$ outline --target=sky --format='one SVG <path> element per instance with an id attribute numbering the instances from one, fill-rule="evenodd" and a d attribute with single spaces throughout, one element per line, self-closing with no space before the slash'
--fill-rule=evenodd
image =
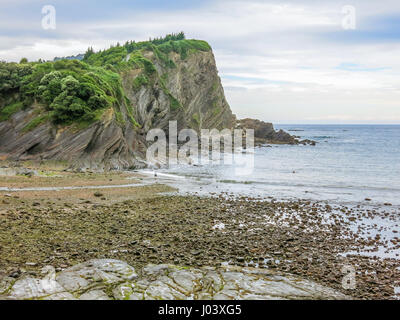
<path id="1" fill-rule="evenodd" d="M 130 40 L 140 41 L 174 32 L 185 31 L 187 38 L 207 40 L 212 46 L 228 102 L 238 118 L 250 117 L 276 123 L 364 124 L 400 124 L 400 0 L 356 0 L 340 1 L 294 0 L 290 1 L 268 0 L 115 0 L 111 1 L 77 0 L 0 0 L 0 60 L 19 61 L 23 56 L 32 61 L 40 58 L 49 60 L 57 56 L 65 56 L 84 53 L 90 45 L 97 50 L 107 48 L 113 44 Z M 51 5 L 56 9 L 55 29 L 44 29 L 41 22 L 46 15 L 41 12 L 44 5 Z"/>

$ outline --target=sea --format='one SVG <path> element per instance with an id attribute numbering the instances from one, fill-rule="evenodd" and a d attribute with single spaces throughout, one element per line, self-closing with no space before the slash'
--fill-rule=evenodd
<path id="1" fill-rule="evenodd" d="M 309 125 L 292 124 L 288 125 L 274 125 L 277 130 L 282 129 L 303 139 L 309 139 L 317 142 L 316 146 L 305 145 L 267 145 L 254 148 L 254 168 L 246 175 L 236 175 L 234 163 L 230 165 L 222 162 L 205 165 L 177 165 L 157 170 L 156 175 L 162 180 L 167 180 L 183 193 L 200 194 L 228 193 L 240 196 L 271 197 L 282 200 L 298 199 L 311 200 L 322 200 L 347 204 L 367 203 L 371 205 L 387 205 L 400 206 L 400 125 Z"/>

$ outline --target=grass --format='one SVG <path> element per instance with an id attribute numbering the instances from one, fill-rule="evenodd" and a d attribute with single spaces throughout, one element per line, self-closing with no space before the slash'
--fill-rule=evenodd
<path id="1" fill-rule="evenodd" d="M 23 103 L 21 102 L 17 102 L 7 106 L 0 110 L 0 122 L 6 121 L 10 119 L 12 116 L 14 114 L 21 110 L 23 107 Z"/>
<path id="2" fill-rule="evenodd" d="M 181 108 L 182 108 L 182 106 L 180 102 L 176 99 L 168 89 L 166 86 L 165 82 L 166 78 L 167 80 L 168 74 L 163 74 L 160 78 L 160 82 L 163 92 L 168 96 L 170 103 L 170 109 L 171 111 L 175 111 Z"/>
<path id="3" fill-rule="evenodd" d="M 167 82 L 169 75 L 168 73 L 164 73 L 160 78 L 164 85 L 164 87 L 166 82 Z"/>
<path id="4" fill-rule="evenodd" d="M 215 98 L 212 103 L 212 114 L 214 117 L 218 115 L 222 110 L 222 109 L 218 102 L 218 98 Z"/>
<path id="5" fill-rule="evenodd" d="M 170 68 L 176 68 L 176 64 L 169 58 L 168 54 L 165 53 L 159 50 L 160 49 L 156 46 L 152 45 L 151 48 L 154 53 L 158 59 L 159 60 L 167 67 Z"/>
<path id="6" fill-rule="evenodd" d="M 115 116 L 117 122 L 120 126 L 124 126 L 126 123 L 126 122 L 123 116 L 121 111 L 117 110 L 114 110 Z"/>
<path id="7" fill-rule="evenodd" d="M 211 89 L 213 93 L 217 91 L 215 90 L 217 90 L 219 85 L 220 85 L 219 81 L 215 81 L 213 84 L 212 88 Z"/>
<path id="8" fill-rule="evenodd" d="M 106 110 L 104 109 L 100 109 L 94 112 L 94 116 L 92 119 L 88 120 L 81 120 L 71 123 L 69 123 L 74 125 L 76 129 L 80 130 L 88 128 L 90 125 L 100 120 Z"/>
<path id="9" fill-rule="evenodd" d="M 29 132 L 33 130 L 44 123 L 51 119 L 51 114 L 49 113 L 37 117 L 30 121 L 22 130 L 23 133 Z"/>
<path id="10" fill-rule="evenodd" d="M 133 81 L 133 89 L 136 90 L 140 89 L 143 86 L 147 86 L 145 85 L 149 84 L 149 78 L 145 75 L 138 75 Z"/>
<path id="11" fill-rule="evenodd" d="M 198 113 L 194 113 L 196 114 L 193 114 L 192 118 L 193 120 L 196 124 L 197 125 L 199 126 L 200 124 L 200 118 Z"/>
<path id="12" fill-rule="evenodd" d="M 170 109 L 171 111 L 175 111 L 181 108 L 182 106 L 180 102 L 170 93 L 168 93 L 169 98 L 170 102 Z"/>
<path id="13" fill-rule="evenodd" d="M 128 117 L 133 126 L 137 127 L 141 127 L 140 126 L 135 119 L 133 113 L 133 107 L 131 102 L 127 97 L 125 102 L 126 104 L 126 109 Z"/>
<path id="14" fill-rule="evenodd" d="M 212 113 L 213 117 L 214 117 L 221 113 L 222 110 L 221 107 L 217 106 L 219 107 L 214 108 Z"/>
<path id="15" fill-rule="evenodd" d="M 127 66 L 132 67 L 143 69 L 144 69 L 144 73 L 149 76 L 150 76 L 155 73 L 156 73 L 156 69 L 153 63 L 153 62 L 146 58 L 139 52 L 134 52 L 136 53 L 132 53 L 128 62 Z"/>

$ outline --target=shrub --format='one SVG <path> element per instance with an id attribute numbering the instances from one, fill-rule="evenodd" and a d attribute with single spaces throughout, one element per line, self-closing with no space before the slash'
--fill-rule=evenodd
<path id="1" fill-rule="evenodd" d="M 142 55 L 140 52 L 136 52 L 131 54 L 129 61 L 129 65 L 138 68 L 144 69 L 145 74 L 149 75 L 149 76 L 155 73 L 156 69 L 153 63 Z"/>
<path id="2" fill-rule="evenodd" d="M 84 61 L 92 65 L 101 67 L 106 65 L 108 64 L 112 65 L 116 65 L 126 59 L 128 52 L 126 48 L 117 46 L 118 47 L 111 47 L 111 48 L 107 50 L 101 51 L 97 53 L 90 52 L 90 51 L 85 54 Z"/>
<path id="3" fill-rule="evenodd" d="M 21 90 L 27 97 L 35 98 L 49 110 L 52 111 L 52 117 L 54 122 L 60 124 L 68 123 L 78 121 L 89 121 L 95 119 L 97 114 L 96 111 L 100 109 L 105 109 L 112 106 L 122 100 L 123 92 L 121 81 L 119 75 L 101 68 L 91 66 L 77 60 L 60 60 L 53 63 L 36 64 L 31 74 L 24 78 Z"/>
<path id="4" fill-rule="evenodd" d="M 0 62 L 0 94 L 5 94 L 10 91 L 16 90 L 20 89 L 22 78 L 30 74 L 32 70 L 32 66 L 29 64 L 19 65 L 21 64 Z"/>
<path id="5" fill-rule="evenodd" d="M 207 42 L 199 40 L 181 40 L 179 41 L 171 41 L 164 43 L 159 46 L 158 47 L 159 50 L 166 54 L 168 54 L 171 52 L 175 52 L 179 54 L 180 54 L 182 60 L 185 60 L 187 58 L 190 51 L 209 51 L 212 49 L 211 48 Z"/>

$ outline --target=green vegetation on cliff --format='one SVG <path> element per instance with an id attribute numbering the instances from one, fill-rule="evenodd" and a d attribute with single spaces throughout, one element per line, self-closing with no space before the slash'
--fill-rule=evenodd
<path id="1" fill-rule="evenodd" d="M 45 122 L 50 119 L 50 114 L 43 114 L 39 116 L 30 121 L 23 129 L 23 132 L 28 132 L 34 129 Z"/>
<path id="2" fill-rule="evenodd" d="M 185 35 L 182 31 L 181 33 L 168 35 L 163 38 L 157 38 L 152 40 L 140 42 L 130 41 L 127 42 L 123 45 L 118 44 L 107 50 L 100 51 L 96 53 L 90 47 L 85 54 L 84 61 L 91 65 L 112 68 L 115 70 L 122 71 L 132 67 L 145 67 L 147 71 L 152 69 L 153 63 L 149 60 L 143 57 L 143 53 L 146 51 L 152 51 L 158 60 L 168 67 L 174 68 L 175 66 L 174 62 L 169 58 L 169 53 L 174 52 L 181 55 L 182 60 L 186 59 L 191 52 L 200 51 L 210 51 L 211 49 L 210 45 L 206 42 L 201 40 L 193 40 L 185 39 Z"/>
<path id="3" fill-rule="evenodd" d="M 42 106 L 44 114 L 39 114 L 37 118 L 33 119 L 26 130 L 30 130 L 40 124 L 50 119 L 55 124 L 68 124 L 76 122 L 90 123 L 99 119 L 103 111 L 113 107 L 119 123 L 124 122 L 120 107 L 125 106 L 127 117 L 135 126 L 134 108 L 125 94 L 122 84 L 122 75 L 127 71 L 134 69 L 141 69 L 141 73 L 133 80 L 132 87 L 134 91 L 152 83 L 158 79 L 162 84 L 164 91 L 169 97 L 171 110 L 175 110 L 181 107 L 180 103 L 166 88 L 157 72 L 154 62 L 147 58 L 146 52 L 152 51 L 156 60 L 165 67 L 170 68 L 176 67 L 169 54 L 174 51 L 184 60 L 189 56 L 191 52 L 211 50 L 210 46 L 204 41 L 186 39 L 183 33 L 167 35 L 163 38 L 158 38 L 143 42 L 128 41 L 123 45 L 114 46 L 107 50 L 95 52 L 90 47 L 85 54 L 83 61 L 75 60 L 60 60 L 53 62 L 32 62 L 22 59 L 20 64 L 0 62 L 0 121 L 6 121 L 15 113 L 24 108 L 30 107 L 35 103 Z"/>
<path id="4" fill-rule="evenodd" d="M 22 109 L 23 105 L 21 102 L 16 102 L 12 104 L 5 107 L 0 110 L 0 122 L 8 120 L 12 115 Z"/>
<path id="5" fill-rule="evenodd" d="M 5 95 L 14 91 L 18 93 L 18 98 L 24 107 L 28 107 L 35 101 L 44 106 L 46 111 L 51 113 L 53 122 L 65 124 L 76 121 L 90 121 L 95 119 L 97 111 L 108 108 L 121 102 L 124 95 L 119 75 L 103 68 L 91 66 L 86 63 L 76 60 L 60 60 L 56 62 L 34 63 L 27 65 L 8 64 L 2 63 L 0 66 L 2 78 L 6 79 L 1 84 L 0 93 Z M 14 107 L 8 106 L 1 110 L 3 121 L 8 119 L 3 114 L 9 114 Z M 7 76 L 6 71 L 9 71 Z"/>

